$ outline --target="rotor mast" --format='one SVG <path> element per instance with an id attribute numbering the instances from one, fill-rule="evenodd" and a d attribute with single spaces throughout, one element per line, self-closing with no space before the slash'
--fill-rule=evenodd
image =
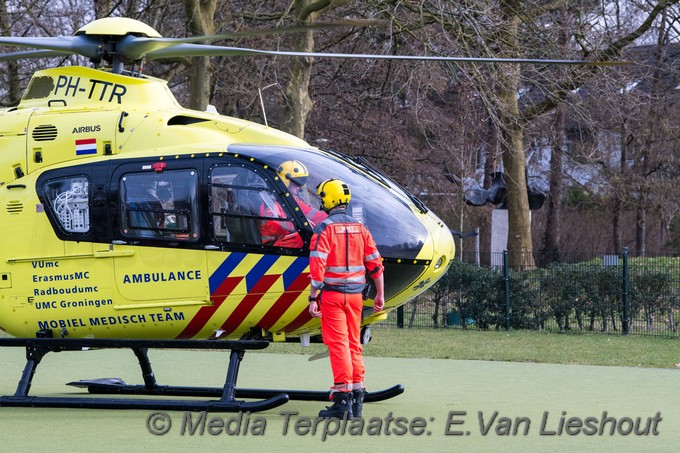
<path id="1" fill-rule="evenodd" d="M 81 36 L 90 38 L 100 43 L 97 50 L 97 55 L 86 55 L 93 63 L 98 64 L 102 59 L 110 63 L 114 74 L 123 74 L 125 64 L 141 64 L 144 54 L 140 53 L 137 59 L 130 58 L 121 52 L 121 47 L 129 46 L 130 37 L 147 38 L 162 38 L 159 32 L 142 22 L 128 18 L 115 17 L 99 19 L 87 24 L 76 31 L 74 36 Z"/>

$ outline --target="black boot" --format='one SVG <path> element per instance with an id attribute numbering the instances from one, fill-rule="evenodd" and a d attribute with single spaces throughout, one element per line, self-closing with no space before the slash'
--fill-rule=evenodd
<path id="1" fill-rule="evenodd" d="M 361 389 L 356 389 L 352 391 L 353 398 L 352 407 L 352 412 L 353 418 L 362 418 L 362 409 L 365 395 L 366 391 L 364 387 Z"/>
<path id="2" fill-rule="evenodd" d="M 332 394 L 333 405 L 319 412 L 319 418 L 337 418 L 341 419 L 343 418 L 352 419 L 352 400 L 351 402 L 352 392 L 336 392 Z"/>

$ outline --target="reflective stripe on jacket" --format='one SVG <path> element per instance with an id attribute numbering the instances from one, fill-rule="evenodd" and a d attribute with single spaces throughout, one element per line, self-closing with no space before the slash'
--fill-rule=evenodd
<path id="1" fill-rule="evenodd" d="M 373 278 L 379 277 L 383 271 L 381 259 L 373 238 L 368 229 L 349 215 L 343 210 L 336 210 L 331 212 L 328 218 L 315 227 L 310 247 L 310 271 L 311 283 L 315 288 L 346 293 L 362 293 L 366 283 L 366 271 Z"/>

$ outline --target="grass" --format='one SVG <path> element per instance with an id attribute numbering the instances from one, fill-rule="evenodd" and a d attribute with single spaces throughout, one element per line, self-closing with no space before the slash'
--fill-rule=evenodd
<path id="1" fill-rule="evenodd" d="M 486 331 L 450 329 L 400 329 L 392 327 L 373 327 L 372 332 L 373 340 L 363 348 L 365 356 L 408 358 L 422 358 L 568 364 L 602 366 L 619 366 L 653 368 L 675 368 L 675 364 L 680 362 L 680 340 L 652 337 L 597 334 L 564 334 L 529 331 Z M 325 345 L 314 344 L 307 348 L 289 344 L 272 344 L 265 352 L 305 354 L 313 355 L 325 351 Z"/>
<path id="2" fill-rule="evenodd" d="M 325 403 L 313 401 L 292 401 L 283 406 L 252 415 L 266 421 L 266 433 L 257 436 L 250 432 L 185 435 L 180 429 L 187 412 L 144 409 L 136 410 L 113 410 L 0 407 L 2 451 L 32 451 L 38 449 L 69 452 L 110 451 L 201 451 L 227 448 L 236 451 L 350 451 L 354 452 L 487 451 L 519 452 L 548 451 L 676 451 L 680 438 L 680 410 L 676 397 L 680 374 L 672 365 L 680 360 L 679 340 L 634 336 L 553 334 L 524 331 L 463 331 L 456 329 L 400 329 L 382 326 L 373 328 L 373 341 L 365 347 L 369 389 L 381 389 L 399 383 L 407 390 L 396 398 L 367 404 L 365 415 L 379 421 L 392 417 L 427 421 L 427 434 L 388 435 L 387 429 L 378 434 L 335 434 L 324 441 L 320 434 L 283 429 L 287 413 L 313 420 Z M 307 356 L 326 350 L 320 343 L 305 349 L 296 344 L 275 344 L 261 352 L 247 352 L 239 373 L 240 387 L 326 390 L 331 377 L 328 359 L 309 361 Z M 31 389 L 31 395 L 89 397 L 82 389 L 65 388 L 64 383 L 86 378 L 119 377 L 130 383 L 141 383 L 139 367 L 130 351 L 113 349 L 49 354 L 42 360 Z M 160 384 L 223 386 L 227 354 L 222 351 L 173 350 L 162 349 L 149 352 Z M 660 414 L 659 435 L 542 435 L 539 427 L 548 413 L 550 430 L 555 430 L 561 417 L 574 417 L 577 422 L 591 416 L 598 420 L 605 412 L 617 420 L 646 420 Z M 20 348 L 0 348 L 0 395 L 12 395 L 26 360 Z M 165 435 L 150 435 L 147 423 L 152 415 L 166 411 L 173 428 Z M 518 418 L 531 421 L 527 434 L 503 435 L 496 431 L 507 423 L 517 423 Z M 450 411 L 457 411 L 466 426 L 448 426 Z M 210 420 L 227 423 L 235 414 L 210 413 Z M 488 434 L 480 428 L 480 416 L 487 425 L 496 414 L 498 418 Z M 447 435 L 448 428 L 465 430 L 464 436 Z"/>
<path id="3" fill-rule="evenodd" d="M 564 364 L 602 366 L 618 366 L 652 368 L 674 368 L 680 361 L 680 339 L 647 336 L 594 334 L 566 334 L 529 331 L 487 331 L 452 329 L 435 329 L 423 328 L 407 329 L 380 326 L 372 328 L 372 341 L 364 347 L 364 355 L 368 357 L 419 358 Z M 314 355 L 326 352 L 326 347 L 320 343 L 304 348 L 297 344 L 283 343 L 274 343 L 262 352 L 273 353 Z M 0 332 L 0 337 L 8 337 L 4 332 Z"/>

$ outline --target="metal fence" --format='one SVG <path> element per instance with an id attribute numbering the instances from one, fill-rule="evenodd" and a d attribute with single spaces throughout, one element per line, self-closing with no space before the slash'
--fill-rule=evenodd
<path id="1" fill-rule="evenodd" d="M 657 256 L 653 257 L 636 257 L 625 250 L 620 254 L 573 254 L 551 262 L 544 256 L 535 256 L 536 267 L 517 272 L 509 269 L 507 253 L 484 257 L 487 264 L 477 265 L 478 257 L 465 257 L 454 262 L 447 274 L 428 291 L 391 313 L 381 325 L 407 328 L 418 327 L 468 329 L 526 329 L 559 332 L 593 332 L 677 337 L 680 320 L 680 257 Z"/>

